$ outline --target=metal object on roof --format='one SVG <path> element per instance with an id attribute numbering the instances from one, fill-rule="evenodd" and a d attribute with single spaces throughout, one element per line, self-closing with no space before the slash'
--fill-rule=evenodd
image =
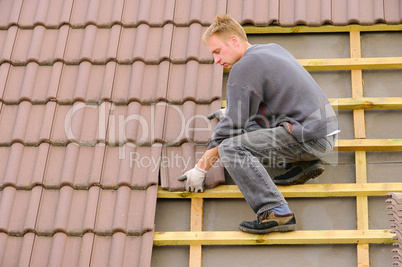
<path id="1" fill-rule="evenodd" d="M 392 222 L 391 227 L 392 228 L 391 233 L 395 233 L 397 235 L 393 238 L 398 241 L 392 244 L 396 247 L 391 251 L 395 253 L 393 257 L 396 261 L 393 262 L 393 265 L 402 266 L 402 193 L 390 193 L 386 196 L 391 197 L 385 201 L 388 203 L 387 209 L 390 210 L 389 215 L 391 216 L 390 221 Z"/>

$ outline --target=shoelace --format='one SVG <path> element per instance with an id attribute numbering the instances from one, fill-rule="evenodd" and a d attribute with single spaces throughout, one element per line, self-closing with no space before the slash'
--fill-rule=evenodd
<path id="1" fill-rule="evenodd" d="M 271 210 L 267 210 L 265 211 L 261 214 L 258 216 L 258 222 L 260 222 L 265 219 L 269 217 L 269 216 L 272 211 Z"/>

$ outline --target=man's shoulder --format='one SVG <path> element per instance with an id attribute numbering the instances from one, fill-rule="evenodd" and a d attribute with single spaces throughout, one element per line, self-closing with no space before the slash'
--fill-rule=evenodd
<path id="1" fill-rule="evenodd" d="M 253 45 L 248 49 L 250 53 L 246 53 L 252 55 L 264 53 L 270 53 L 275 52 L 279 50 L 286 51 L 283 47 L 278 44 L 274 43 L 270 43 L 266 44 L 259 44 Z"/>
<path id="2" fill-rule="evenodd" d="M 266 66 L 267 62 L 271 62 L 275 58 L 278 53 L 278 48 L 283 49 L 278 45 L 274 43 L 268 44 L 262 44 L 254 45 L 248 48 L 248 49 L 241 59 L 233 66 L 232 70 L 234 73 L 238 71 L 241 72 L 252 72 L 256 70 L 254 68 L 270 67 Z"/>

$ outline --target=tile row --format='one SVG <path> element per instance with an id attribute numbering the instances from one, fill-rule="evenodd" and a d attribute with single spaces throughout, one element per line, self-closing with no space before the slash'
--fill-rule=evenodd
<path id="1" fill-rule="evenodd" d="M 0 231 L 9 235 L 20 236 L 30 232 L 44 236 L 51 236 L 58 232 L 62 232 L 70 236 L 81 236 L 88 232 L 92 232 L 98 235 L 110 235 L 119 232 L 134 236 L 140 236 L 149 231 L 153 231 L 157 191 L 158 187 L 154 185 L 145 190 L 133 190 L 129 187 L 123 186 L 115 190 L 108 190 L 95 186 L 85 190 L 76 190 L 69 186 L 64 186 L 59 189 L 45 189 L 41 186 L 36 186 L 29 190 L 18 190 L 10 185 L 0 190 Z"/>
<path id="2" fill-rule="evenodd" d="M 84 27 L 91 24 L 101 27 L 111 27 L 117 24 L 133 27 L 142 23 L 155 27 L 160 27 L 168 23 L 173 23 L 179 26 L 187 26 L 193 23 L 199 23 L 205 25 L 210 25 L 216 14 L 228 13 L 243 24 L 250 23 L 254 25 L 261 26 L 276 24 L 283 26 L 293 26 L 301 24 L 315 26 L 330 23 L 336 25 L 345 25 L 350 23 L 369 24 L 384 22 L 392 24 L 401 23 L 402 13 L 398 8 L 400 4 L 398 0 L 382 1 L 371 0 L 367 1 L 351 0 L 269 0 L 265 1 L 233 0 L 176 0 L 117 0 L 111 1 L 89 0 L 82 1 L 72 0 L 62 1 L 36 0 L 30 1 L 20 0 L 16 1 L 0 1 L 0 29 L 4 29 L 14 25 L 24 28 L 31 28 L 37 25 L 42 25 L 48 28 L 57 28 L 67 24 L 73 27 Z"/>
<path id="3" fill-rule="evenodd" d="M 166 189 L 178 191 L 184 189 L 184 183 L 177 180 L 184 172 L 192 168 L 200 158 L 203 152 L 207 149 L 206 145 L 197 145 L 187 142 L 177 146 L 163 146 L 159 144 L 155 144 L 150 147 L 137 147 L 131 143 L 120 147 L 111 147 L 100 144 L 93 147 L 81 147 L 75 144 L 71 143 L 64 147 L 51 145 L 43 143 L 36 147 L 24 146 L 18 142 L 8 147 L 0 147 L 0 191 L 10 187 L 20 190 L 31 190 L 39 185 L 48 190 L 56 190 L 66 186 L 82 191 L 91 190 L 94 186 L 106 189 L 113 189 L 126 187 L 137 190 L 143 190 L 158 184 L 159 172 L 161 176 L 161 186 Z M 214 187 L 225 180 L 222 167 L 219 162 L 208 174 L 206 183 L 208 188 Z"/>
<path id="4" fill-rule="evenodd" d="M 150 266 L 152 250 L 153 237 L 154 233 L 150 231 L 140 236 L 129 236 L 120 232 L 115 233 L 110 236 L 102 236 L 91 233 L 86 233 L 82 236 L 69 236 L 64 233 L 59 232 L 51 236 L 38 236 L 33 233 L 27 233 L 22 236 L 9 236 L 4 233 L 0 233 L 0 266 L 19 266 L 23 267 L 34 266 L 58 266 L 62 267 L 77 266 L 131 266 L 135 267 Z"/>
<path id="5" fill-rule="evenodd" d="M 97 145 L 93 147 L 81 147 L 75 144 L 71 143 L 65 147 L 54 146 L 44 143 L 36 147 L 29 147 L 16 143 L 9 147 L 0 147 L 0 156 L 1 160 L 0 171 L 0 188 L 11 186 L 21 189 L 29 189 L 36 185 L 42 185 L 46 188 L 56 189 L 66 185 L 82 190 L 87 189 L 95 185 L 100 185 L 104 188 L 110 189 L 125 186 L 138 189 L 144 189 L 157 184 L 158 180 L 159 165 L 157 161 L 161 154 L 161 145 L 156 144 L 151 147 L 137 147 L 128 144 L 121 147 L 110 147 L 102 145 Z M 136 162 L 141 160 L 142 165 Z"/>
<path id="6" fill-rule="evenodd" d="M 201 39 L 206 27 L 194 22 L 188 27 L 178 27 L 168 24 L 162 27 L 151 27 L 143 23 L 134 29 L 115 25 L 110 28 L 99 28 L 93 25 L 89 25 L 84 28 L 72 28 L 65 24 L 59 29 L 48 29 L 40 25 L 30 29 L 23 29 L 13 26 L 6 30 L 0 30 L 0 63 L 7 62 L 17 65 L 25 65 L 29 62 L 36 62 L 42 65 L 51 65 L 58 61 L 70 64 L 78 64 L 85 60 L 95 64 L 105 64 L 110 61 L 115 61 L 122 64 L 130 64 L 136 61 L 143 61 L 149 64 L 157 64 L 164 60 L 168 60 L 174 63 L 184 63 L 192 59 L 205 63 L 213 63 L 213 58 L 207 47 L 203 45 Z"/>
<path id="7" fill-rule="evenodd" d="M 71 104 L 79 101 L 96 104 L 106 101 L 119 105 L 127 104 L 134 101 L 146 104 L 150 104 L 164 101 L 175 104 L 181 104 L 189 100 L 199 103 L 210 103 L 214 100 L 222 98 L 222 67 L 214 64 L 202 64 L 192 59 L 185 64 L 173 64 L 165 60 L 158 65 L 148 64 L 138 60 L 132 64 L 125 65 L 109 62 L 104 65 L 94 65 L 86 61 L 76 65 L 68 65 L 58 62 L 50 66 L 39 65 L 35 62 L 31 62 L 24 66 L 14 66 L 8 63 L 0 64 L 0 101 L 7 104 L 17 104 L 24 100 L 36 104 L 45 104 L 51 100 L 55 100 L 59 104 Z"/>
<path id="8" fill-rule="evenodd" d="M 220 100 L 204 105 L 189 101 L 179 105 L 175 105 L 161 102 L 151 105 L 142 105 L 136 101 L 123 106 L 115 105 L 105 101 L 99 105 L 88 104 L 81 102 L 77 102 L 72 105 L 61 105 L 51 101 L 43 105 L 35 105 L 27 101 L 23 101 L 17 105 L 0 104 L 0 146 L 9 146 L 15 143 L 20 143 L 30 146 L 37 146 L 43 143 L 49 143 L 58 146 L 65 146 L 71 143 L 92 147 L 100 143 L 105 143 L 110 146 L 121 146 L 127 143 L 133 143 L 139 146 L 149 146 L 156 142 L 164 143 L 169 146 L 177 145 L 186 141 L 203 144 L 207 143 L 216 124 L 216 119 L 210 121 L 206 116 L 220 108 L 221 104 Z"/>
<path id="9" fill-rule="evenodd" d="M 227 0 L 227 13 L 231 15 L 242 24 L 251 24 L 257 26 L 278 25 L 286 27 L 301 25 L 318 26 L 326 24 L 339 25 L 345 25 L 355 23 L 365 25 L 372 25 L 379 22 L 384 22 L 390 24 L 398 24 L 402 22 L 402 11 L 398 0 L 387 1 L 367 0 L 369 1 L 351 0 L 270 0 L 265 1 L 253 0 Z"/>
<path id="10" fill-rule="evenodd" d="M 231 15 L 242 24 L 249 23 L 258 26 L 266 26 L 270 24 L 275 24 L 283 26 L 293 26 L 298 25 L 319 26 L 324 24 L 345 25 L 352 23 L 365 24 L 374 24 L 378 22 L 401 23 L 402 16 L 395 9 L 396 1 L 381 1 L 371 0 L 362 2 L 358 0 L 341 0 L 337 1 L 327 0 L 270 0 L 266 1 L 228 0 L 228 9 L 227 13 Z"/>
<path id="11" fill-rule="evenodd" d="M 4 1 L 0 2 L 0 28 L 5 28 L 11 25 L 16 25 L 27 28 L 38 25 L 43 25 L 49 28 L 57 28 L 64 24 L 69 24 L 74 27 L 84 27 L 90 24 L 95 24 L 102 27 L 110 27 L 114 24 L 119 23 L 129 26 L 134 26 L 143 23 L 147 23 L 153 26 L 160 26 L 173 21 L 175 2 L 174 0 L 114 0 L 110 1 L 92 0 L 86 0 L 82 1 L 74 0 L 59 1 L 39 0 L 34 0 L 30 1 L 24 0 L 19 0 L 15 1 Z"/>
<path id="12" fill-rule="evenodd" d="M 119 24 L 132 27 L 141 24 L 147 24 L 154 27 L 160 27 L 168 23 L 174 23 L 180 26 L 188 25 L 195 22 L 207 25 L 211 23 L 216 14 L 220 14 L 225 13 L 226 9 L 227 0 L 192 1 L 184 0 L 129 0 L 99 1 L 90 0 L 82 1 L 72 0 L 52 3 L 47 0 L 43 0 L 25 1 L 21 0 L 12 2 L 1 3 L 0 8 L 1 12 L 0 28 L 6 28 L 13 24 L 23 28 L 30 28 L 37 25 L 42 25 L 48 28 L 57 28 L 65 24 L 75 27 L 84 27 L 91 24 L 103 27 L 110 27 L 115 24 Z"/>

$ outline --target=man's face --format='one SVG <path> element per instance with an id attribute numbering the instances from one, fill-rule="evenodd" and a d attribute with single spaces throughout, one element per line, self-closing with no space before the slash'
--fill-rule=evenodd
<path id="1" fill-rule="evenodd" d="M 239 49 L 238 40 L 236 36 L 231 37 L 225 42 L 219 37 L 214 34 L 209 38 L 207 42 L 207 46 L 213 55 L 215 64 L 219 64 L 224 67 L 229 69 L 242 57 L 241 53 Z"/>

